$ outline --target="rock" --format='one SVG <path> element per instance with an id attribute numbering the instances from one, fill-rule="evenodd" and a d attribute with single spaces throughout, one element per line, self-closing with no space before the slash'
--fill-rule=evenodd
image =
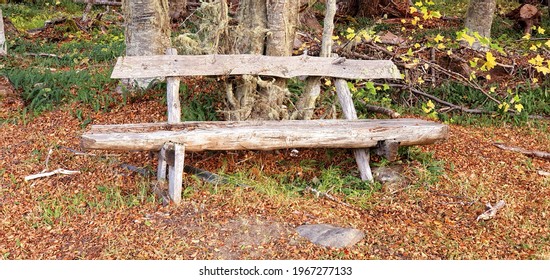
<path id="1" fill-rule="evenodd" d="M 326 247 L 341 248 L 348 247 L 352 246 L 364 238 L 365 234 L 361 231 L 356 229 L 350 228 L 345 228 L 337 227 L 327 224 L 315 224 L 313 225 L 303 225 L 296 228 L 296 231 L 303 237 L 309 239 L 312 243 Z"/>
<path id="2" fill-rule="evenodd" d="M 373 176 L 375 181 L 377 181 L 381 183 L 385 191 L 390 193 L 394 193 L 408 185 L 408 181 L 403 175 L 403 167 L 399 165 L 394 165 L 392 166 L 388 166 L 376 167 L 372 169 Z"/>

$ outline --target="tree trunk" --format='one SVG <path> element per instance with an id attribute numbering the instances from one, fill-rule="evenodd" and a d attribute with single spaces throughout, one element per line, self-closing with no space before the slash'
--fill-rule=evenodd
<path id="1" fill-rule="evenodd" d="M 232 37 L 234 41 L 232 53 L 239 53 L 264 54 L 272 56 L 291 56 L 295 31 L 298 18 L 299 1 L 281 0 L 240 0 L 239 5 L 239 24 L 232 32 Z M 286 87 L 286 80 L 280 79 L 263 80 L 258 77 L 244 75 L 242 79 L 234 81 L 226 86 L 227 105 L 228 109 L 225 114 L 227 120 L 265 119 L 270 120 L 288 119 L 288 113 L 284 103 L 287 97 L 288 91 Z"/>
<path id="2" fill-rule="evenodd" d="M 267 10 L 265 1 L 251 0 L 241 0 L 238 7 L 238 17 L 239 23 L 230 36 L 235 40 L 234 47 L 230 52 L 236 54 L 264 54 L 265 44 L 265 39 L 267 32 Z M 243 76 L 242 79 L 232 81 L 226 84 L 226 89 L 227 109 L 225 116 L 225 120 L 237 120 L 237 121 L 249 119 L 251 115 L 255 100 L 258 99 L 257 94 L 257 81 L 251 76 Z"/>
<path id="3" fill-rule="evenodd" d="M 269 32 L 266 41 L 266 55 L 271 56 L 291 56 L 296 28 L 298 21 L 299 1 L 287 0 L 267 0 L 267 25 Z M 288 111 L 284 103 L 290 93 L 287 88 L 287 79 L 276 78 L 266 83 L 260 83 L 260 97 L 252 113 L 252 118 L 257 119 L 274 120 L 289 119 Z"/>
<path id="4" fill-rule="evenodd" d="M 469 6 L 467 12 L 465 22 L 465 27 L 469 35 L 473 35 L 476 31 L 482 37 L 490 38 L 491 34 L 491 27 L 496 7 L 496 0 L 470 0 Z M 472 49 L 479 50 L 483 49 L 483 47 L 477 39 L 471 47 Z"/>
<path id="5" fill-rule="evenodd" d="M 170 30 L 168 12 L 168 0 L 123 0 L 123 10 L 126 22 L 125 34 L 126 40 L 126 56 L 152 55 L 161 55 L 165 53 L 166 49 L 170 47 Z M 137 83 L 137 86 L 144 88 L 148 86 L 152 79 L 144 80 L 129 81 L 129 84 Z"/>
<path id="6" fill-rule="evenodd" d="M 175 21 L 185 16 L 185 15 L 187 11 L 187 0 L 169 0 L 169 13 L 170 19 Z"/>

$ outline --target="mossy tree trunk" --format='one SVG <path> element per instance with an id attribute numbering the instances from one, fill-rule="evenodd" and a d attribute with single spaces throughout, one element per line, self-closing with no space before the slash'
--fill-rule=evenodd
<path id="1" fill-rule="evenodd" d="M 296 26 L 298 22 L 299 1 L 287 0 L 240 0 L 239 5 L 239 24 L 234 30 L 232 35 L 234 43 L 231 53 L 241 53 L 262 54 L 274 56 L 291 56 Z M 226 119 L 231 120 L 261 119 L 270 120 L 288 119 L 288 111 L 285 105 L 289 93 L 284 79 L 263 79 L 258 77 L 246 76 L 241 79 L 234 81 L 226 87 L 227 105 Z"/>

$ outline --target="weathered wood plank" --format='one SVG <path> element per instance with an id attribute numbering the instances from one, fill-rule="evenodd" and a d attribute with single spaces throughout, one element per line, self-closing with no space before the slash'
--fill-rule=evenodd
<path id="1" fill-rule="evenodd" d="M 379 79 L 383 78 L 394 79 L 402 79 L 399 70 L 390 60 L 357 60 L 347 59 L 341 63 L 334 63 L 334 58 L 303 56 L 281 57 L 244 54 L 242 55 L 167 55 L 145 56 L 133 56 L 119 57 L 111 76 L 112 79 L 131 78 L 143 78 L 189 76 L 261 75 L 288 78 L 303 76 L 325 76 L 346 79 Z"/>
<path id="2" fill-rule="evenodd" d="M 233 122 L 194 122 L 171 125 L 166 123 L 154 124 L 121 125 L 107 126 L 92 126 L 92 130 L 82 136 L 82 147 L 87 149 L 124 150 L 160 150 L 167 141 L 184 144 L 187 151 L 222 150 L 268 150 L 292 148 L 362 148 L 375 147 L 379 141 L 391 139 L 400 142 L 402 146 L 429 144 L 446 138 L 448 134 L 448 126 L 441 124 L 422 120 L 408 119 L 392 119 L 388 120 L 321 120 L 299 121 L 255 121 Z"/>

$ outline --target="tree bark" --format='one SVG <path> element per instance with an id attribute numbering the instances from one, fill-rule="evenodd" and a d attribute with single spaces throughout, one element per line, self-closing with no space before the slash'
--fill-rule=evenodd
<path id="1" fill-rule="evenodd" d="M 126 22 L 125 30 L 126 46 L 126 56 L 153 55 L 161 55 L 165 53 L 166 49 L 170 47 L 170 31 L 168 11 L 168 0 L 123 0 L 123 10 Z M 152 79 L 144 80 L 129 81 L 129 85 L 137 83 L 137 86 L 144 88 L 148 86 Z"/>
<path id="2" fill-rule="evenodd" d="M 476 31 L 482 37 L 490 38 L 491 34 L 491 28 L 496 7 L 496 0 L 470 0 L 466 16 L 465 23 L 465 27 L 469 35 L 473 36 Z M 475 50 L 480 50 L 484 48 L 477 39 L 470 47 Z"/>

